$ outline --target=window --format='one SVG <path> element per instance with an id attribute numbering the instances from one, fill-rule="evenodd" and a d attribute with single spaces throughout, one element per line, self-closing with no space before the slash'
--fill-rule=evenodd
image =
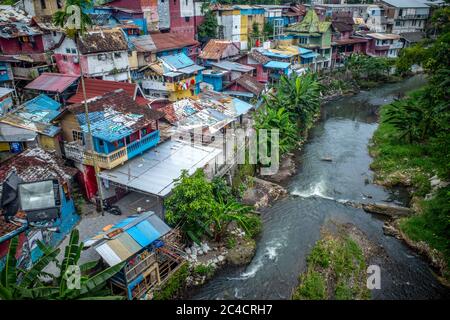
<path id="1" fill-rule="evenodd" d="M 115 52 L 114 54 L 114 58 L 121 58 L 121 53 L 119 52 Z"/>
<path id="2" fill-rule="evenodd" d="M 73 140 L 77 142 L 81 142 L 82 143 L 84 138 L 83 135 L 83 133 L 79 131 L 73 130 L 72 129 L 72 134 Z"/>
<path id="3" fill-rule="evenodd" d="M 46 9 L 46 0 L 40 0 L 41 6 L 42 9 Z"/>
<path id="4" fill-rule="evenodd" d="M 67 56 L 64 55 L 63 57 L 63 61 L 67 62 L 68 58 L 67 60 Z"/>
<path id="5" fill-rule="evenodd" d="M 75 48 L 72 48 L 71 51 L 72 54 L 76 54 L 77 52 Z"/>
<path id="6" fill-rule="evenodd" d="M 52 31 L 53 38 L 54 37 L 58 36 L 57 35 L 57 32 L 56 31 Z"/>
<path id="7" fill-rule="evenodd" d="M 59 8 L 60 10 L 63 6 L 63 4 L 62 0 L 57 0 L 56 2 L 58 10 Z"/>
<path id="8" fill-rule="evenodd" d="M 70 54 L 71 52 L 70 48 L 66 48 L 66 53 Z"/>
<path id="9" fill-rule="evenodd" d="M 190 17 L 188 15 L 186 18 L 185 16 L 185 21 L 188 22 L 190 21 Z"/>

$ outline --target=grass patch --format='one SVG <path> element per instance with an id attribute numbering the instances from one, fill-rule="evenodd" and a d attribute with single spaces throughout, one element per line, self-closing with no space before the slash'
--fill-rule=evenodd
<path id="1" fill-rule="evenodd" d="M 176 298 L 177 296 L 181 294 L 184 288 L 186 283 L 186 279 L 189 275 L 189 268 L 187 263 L 183 264 L 169 279 L 162 287 L 157 290 L 155 290 L 153 300 L 168 300 Z"/>
<path id="2" fill-rule="evenodd" d="M 423 212 L 408 218 L 401 220 L 399 224 L 402 231 L 411 239 L 415 241 L 424 241 L 431 247 L 437 250 L 443 254 L 447 266 L 447 271 L 444 273 L 444 277 L 450 280 L 450 271 L 448 268 L 450 265 L 450 186 L 439 190 L 433 199 L 423 201 Z"/>
<path id="3" fill-rule="evenodd" d="M 199 275 L 208 277 L 212 275 L 214 271 L 214 269 L 212 265 L 208 265 L 200 264 L 195 267 L 193 271 L 194 273 Z"/>
<path id="4" fill-rule="evenodd" d="M 366 299 L 370 298 L 370 294 L 366 286 L 366 265 L 364 256 L 362 251 L 358 244 L 348 236 L 339 234 L 338 236 L 327 235 L 315 245 L 307 259 L 308 265 L 307 271 L 299 277 L 300 284 L 295 291 L 292 298 L 295 300 L 315 300 L 336 299 L 343 300 Z"/>

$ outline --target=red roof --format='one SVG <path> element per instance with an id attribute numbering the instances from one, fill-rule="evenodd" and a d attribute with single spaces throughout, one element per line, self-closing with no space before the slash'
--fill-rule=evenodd
<path id="1" fill-rule="evenodd" d="M 102 96 L 107 93 L 118 90 L 119 89 L 123 89 L 128 95 L 134 99 L 136 94 L 137 87 L 136 83 L 119 82 L 113 81 L 101 80 L 89 78 L 85 78 L 84 82 L 85 82 L 86 95 L 87 99 L 90 99 L 98 96 Z M 83 95 L 81 82 L 80 81 L 76 94 L 71 97 L 68 101 L 70 103 L 80 103 L 84 101 L 84 95 Z M 141 100 L 136 99 L 137 103 Z"/>
<path id="2" fill-rule="evenodd" d="M 155 33 L 150 35 L 157 49 L 157 52 L 165 51 L 168 50 L 179 49 L 190 46 L 194 46 L 199 44 L 199 42 L 192 38 L 183 36 L 184 35 L 169 33 Z"/>
<path id="3" fill-rule="evenodd" d="M 56 92 L 61 93 L 74 83 L 80 76 L 74 75 L 55 73 L 42 73 L 42 74 L 26 86 L 25 89 L 31 89 L 45 91 Z"/>

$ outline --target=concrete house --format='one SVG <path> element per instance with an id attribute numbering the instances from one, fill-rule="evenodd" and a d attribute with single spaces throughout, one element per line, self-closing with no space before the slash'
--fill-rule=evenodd
<path id="1" fill-rule="evenodd" d="M 98 31 L 89 31 L 76 45 L 73 39 L 66 37 L 62 40 L 60 45 L 54 52 L 53 56 L 56 62 L 57 67 L 61 73 L 74 74 L 79 75 L 81 67 L 86 76 L 105 80 L 126 81 L 130 79 L 130 71 L 128 55 L 128 45 L 122 30 L 100 30 Z M 79 47 L 81 57 L 81 61 L 78 61 L 77 51 Z"/>
<path id="2" fill-rule="evenodd" d="M 331 36 L 332 34 L 330 21 L 320 21 L 318 16 L 315 11 L 310 9 L 301 22 L 290 25 L 285 30 L 286 33 L 294 36 L 293 42 L 299 46 L 304 48 L 313 50 L 318 55 L 316 58 L 316 69 L 319 70 L 329 67 L 331 64 L 332 49 L 331 44 Z"/>

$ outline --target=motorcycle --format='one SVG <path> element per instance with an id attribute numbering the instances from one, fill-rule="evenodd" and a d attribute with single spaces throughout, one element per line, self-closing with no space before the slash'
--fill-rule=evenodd
<path id="1" fill-rule="evenodd" d="M 120 207 L 116 205 L 112 205 L 110 204 L 105 200 L 103 200 L 103 207 L 104 211 L 105 211 L 113 215 L 122 215 L 122 213 Z"/>

